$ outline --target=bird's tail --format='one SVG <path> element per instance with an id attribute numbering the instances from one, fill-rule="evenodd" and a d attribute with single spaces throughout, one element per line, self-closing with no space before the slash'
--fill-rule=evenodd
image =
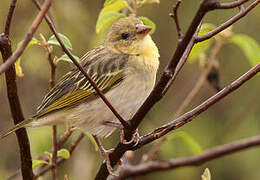
<path id="1" fill-rule="evenodd" d="M 13 127 L 9 129 L 6 133 L 0 134 L 0 139 L 1 139 L 7 136 L 20 129 L 20 128 L 24 128 L 25 127 L 35 120 L 36 119 L 31 118 L 33 119 L 28 119 L 21 122 L 17 124 Z"/>

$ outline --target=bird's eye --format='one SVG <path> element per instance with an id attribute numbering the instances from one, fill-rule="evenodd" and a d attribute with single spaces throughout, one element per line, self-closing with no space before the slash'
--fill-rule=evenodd
<path id="1" fill-rule="evenodd" d="M 127 39 L 128 39 L 130 34 L 128 33 L 122 33 L 121 35 L 122 39 L 126 40 Z"/>

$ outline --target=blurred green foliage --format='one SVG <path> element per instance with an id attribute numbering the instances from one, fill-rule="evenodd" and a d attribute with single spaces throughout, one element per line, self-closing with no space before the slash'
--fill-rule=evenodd
<path id="1" fill-rule="evenodd" d="M 259 85 L 260 77 L 258 76 L 251 80 L 234 93 L 230 95 L 188 124 L 175 132 L 171 133 L 170 137 L 162 147 L 157 159 L 162 160 L 195 154 L 215 146 L 243 138 L 259 134 L 260 130 Z M 80 57 L 89 50 L 103 42 L 105 33 L 96 34 L 97 24 L 101 16 L 99 12 L 118 0 L 107 0 L 104 8 L 103 1 L 95 1 L 87 0 L 77 1 L 63 0 L 54 2 L 52 9 L 59 32 L 66 35 L 73 47 L 74 56 Z M 260 27 L 259 17 L 260 10 L 258 6 L 254 11 L 233 26 L 233 35 L 219 54 L 220 66 L 219 66 L 221 85 L 227 85 L 258 62 L 259 57 Z M 238 180 L 259 179 L 260 175 L 258 171 L 260 150 L 256 148 L 240 153 L 209 162 L 199 167 L 187 168 L 182 168 L 171 171 L 158 172 L 138 178 L 144 180 L 159 179 L 178 179 L 187 180 L 200 178 L 205 168 L 209 167 L 213 179 L 229 180 L 234 179 Z M 47 61 L 45 52 L 37 45 L 26 49 L 21 61 L 24 77 L 17 80 L 22 105 L 25 117 L 29 118 L 34 112 L 49 88 L 50 68 Z M 193 87 L 202 69 L 194 63 L 186 65 L 178 77 L 174 85 L 164 99 L 159 102 L 146 117 L 139 129 L 142 135 L 171 120 L 176 110 Z M 156 31 L 152 36 L 160 51 L 160 69 L 158 78 L 162 72 L 164 67 L 171 58 L 177 44 L 177 35 L 173 20 L 168 15 L 175 1 L 165 0 L 158 4 L 145 6 L 139 10 L 137 15 L 147 17 L 153 20 L 156 25 Z M 102 161 L 100 154 L 96 152 L 91 140 L 86 137 L 68 161 L 60 167 L 58 172 L 61 179 L 67 174 L 70 179 L 93 179 Z M 29 1 L 18 1 L 11 30 L 13 49 L 22 41 L 27 30 L 37 13 L 36 7 Z M 1 154 L 0 169 L 1 178 L 6 179 L 19 168 L 19 153 L 16 139 L 13 135 L 0 141 L 0 150 Z M 29 130 L 30 140 L 34 159 L 45 152 L 50 152 L 52 141 L 50 126 Z M 13 125 L 8 106 L 4 76 L 0 76 L 0 132 Z M 188 27 L 195 12 L 199 5 L 200 0 L 188 1 L 183 1 L 179 10 L 180 22 L 184 33 Z M 223 10 L 209 13 L 203 22 L 211 24 L 208 28 L 219 25 L 237 12 L 237 10 Z M 205 62 L 207 54 L 216 37 L 203 43 L 196 45 L 193 50 L 192 60 L 203 58 Z M 189 109 L 197 105 L 216 92 L 206 83 L 191 104 Z M 53 36 L 44 21 L 35 35 L 37 42 L 41 39 L 40 33 L 47 37 Z M 69 63 L 61 61 L 58 65 L 56 78 L 57 80 L 71 68 Z M 110 137 L 102 141 L 107 149 L 113 147 L 118 140 L 118 130 Z M 0 9 L 0 22 L 4 24 L 10 1 L 2 1 Z M 135 153 L 134 163 L 138 163 L 141 156 L 149 151 L 154 143 L 144 147 Z M 53 48 L 53 54 L 58 57 L 66 58 L 60 48 Z M 65 149 L 76 138 L 79 132 L 76 132 L 66 144 Z M 105 30 L 112 21 L 110 20 L 106 26 L 101 25 L 99 31 Z M 107 13 L 122 13 L 117 11 L 105 11 L 103 17 Z M 67 152 L 63 149 L 62 156 L 68 156 Z M 59 133 L 63 131 L 66 127 L 60 126 Z M 144 0 L 148 2 L 158 2 L 158 0 Z M 43 177 L 48 180 L 49 173 Z M 234 46 L 235 43 L 240 49 Z"/>

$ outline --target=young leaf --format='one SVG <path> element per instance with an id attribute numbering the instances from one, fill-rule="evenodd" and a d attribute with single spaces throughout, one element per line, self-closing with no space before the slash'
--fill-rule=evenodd
<path id="1" fill-rule="evenodd" d="M 69 39 L 69 38 L 64 35 L 60 33 L 59 34 L 59 35 L 65 46 L 67 48 L 71 50 L 72 50 L 72 45 Z M 58 41 L 55 36 L 56 35 L 52 35 L 47 42 L 48 44 L 53 45 L 60 46 L 59 42 Z"/>
<path id="2" fill-rule="evenodd" d="M 160 0 L 144 0 L 143 4 L 149 4 L 156 3 L 160 3 Z"/>
<path id="3" fill-rule="evenodd" d="M 101 16 L 100 15 L 97 21 L 96 28 L 96 33 L 98 34 L 102 32 L 106 29 L 115 21 L 120 18 L 125 17 L 125 15 L 121 13 L 115 12 L 110 12 L 105 14 Z"/>
<path id="4" fill-rule="evenodd" d="M 21 58 L 20 58 L 15 62 L 14 66 L 15 64 L 15 68 L 16 74 L 18 77 L 23 77 L 24 75 L 21 65 Z M 29 43 L 28 44 L 26 48 L 28 48 L 35 45 L 40 45 L 39 41 L 35 38 L 33 37 Z M 17 49 L 22 45 L 23 41 L 20 41 L 17 46 Z"/>
<path id="5" fill-rule="evenodd" d="M 211 180 L 211 174 L 209 169 L 207 168 L 206 168 L 201 176 L 201 180 Z"/>
<path id="6" fill-rule="evenodd" d="M 40 43 L 37 39 L 33 37 L 29 43 L 28 44 L 26 48 L 28 48 L 34 45 L 40 45 Z M 17 49 L 22 45 L 23 41 L 20 41 L 17 45 Z"/>
<path id="7" fill-rule="evenodd" d="M 65 54 L 63 55 L 57 59 L 55 61 L 56 65 L 59 61 L 63 61 L 72 62 L 72 60 L 67 56 L 69 55 Z M 79 63 L 80 59 L 80 58 L 74 55 L 73 56 Z"/>
<path id="8" fill-rule="evenodd" d="M 118 0 L 106 0 L 104 4 L 104 8 L 105 7 L 112 4 L 113 3 L 117 2 L 115 1 L 120 1 Z"/>
<path id="9" fill-rule="evenodd" d="M 244 34 L 236 34 L 231 38 L 231 42 L 235 44 L 240 47 L 249 61 L 252 66 L 254 66 L 260 62 L 260 45 L 252 38 Z"/>
<path id="10" fill-rule="evenodd" d="M 116 0 L 118 1 L 114 1 L 112 4 L 112 2 L 104 7 L 101 11 L 99 15 L 99 17 L 100 17 L 107 13 L 112 12 L 117 12 L 123 9 L 124 8 L 128 7 L 128 5 L 126 1 L 124 0 Z"/>
<path id="11" fill-rule="evenodd" d="M 21 58 L 17 58 L 19 59 L 15 62 L 15 67 L 16 75 L 21 78 L 25 75 L 24 74 L 21 66 Z"/>
<path id="12" fill-rule="evenodd" d="M 60 149 L 57 153 L 57 156 L 60 157 L 61 157 L 65 159 L 69 159 L 70 157 L 70 152 L 66 149 L 62 148 L 64 149 Z"/>
<path id="13" fill-rule="evenodd" d="M 44 164 L 48 164 L 48 162 L 43 160 L 33 160 L 32 163 L 32 168 L 34 168 L 40 165 Z"/>
<path id="14" fill-rule="evenodd" d="M 86 134 L 87 136 L 90 140 L 94 146 L 95 147 L 95 151 L 98 151 L 99 149 L 99 148 L 94 138 L 91 134 L 87 133 Z"/>
<path id="15" fill-rule="evenodd" d="M 181 138 L 189 148 L 193 154 L 197 154 L 203 151 L 202 150 L 202 149 L 197 141 L 187 133 L 185 132 L 180 132 L 176 135 Z"/>
<path id="16" fill-rule="evenodd" d="M 202 42 L 198 43 L 193 47 L 189 56 L 189 62 L 194 62 L 199 57 L 200 53 L 204 53 L 209 48 L 212 43 L 214 39 L 215 38 L 211 38 Z M 202 24 L 201 28 L 198 34 L 198 36 L 205 34 L 208 32 L 209 32 L 215 28 L 215 25 L 206 23 L 204 24 Z"/>
<path id="17" fill-rule="evenodd" d="M 141 16 L 139 17 L 138 17 L 144 24 L 149 26 L 152 27 L 152 31 L 151 29 L 150 34 L 153 34 L 155 32 L 156 28 L 156 27 L 155 23 L 148 18 L 146 17 Z"/>

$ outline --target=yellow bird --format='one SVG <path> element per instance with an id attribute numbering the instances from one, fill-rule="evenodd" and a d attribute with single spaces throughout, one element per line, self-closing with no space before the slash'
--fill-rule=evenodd
<path id="1" fill-rule="evenodd" d="M 120 19 L 111 25 L 105 40 L 103 44 L 86 53 L 81 59 L 80 63 L 88 74 L 93 79 L 109 101 L 124 119 L 129 120 L 136 112 L 151 92 L 155 84 L 156 76 L 159 64 L 159 54 L 158 49 L 149 34 L 151 27 L 144 25 L 140 20 L 135 17 L 128 17 Z M 47 125 L 56 125 L 61 123 L 65 123 L 69 125 L 80 129 L 94 135 L 106 137 L 110 135 L 115 129 L 115 127 L 107 126 L 104 122 L 119 122 L 115 116 L 98 95 L 86 78 L 76 67 L 75 69 L 64 76 L 49 93 L 45 96 L 36 113 L 33 117 L 18 124 L 6 133 L 0 136 L 2 138 L 23 127 L 35 127 Z"/>

